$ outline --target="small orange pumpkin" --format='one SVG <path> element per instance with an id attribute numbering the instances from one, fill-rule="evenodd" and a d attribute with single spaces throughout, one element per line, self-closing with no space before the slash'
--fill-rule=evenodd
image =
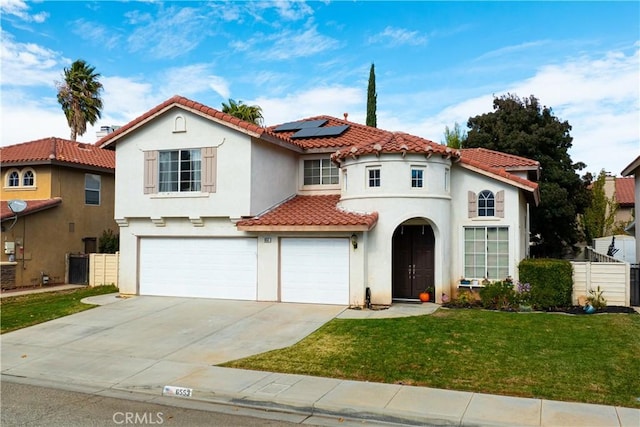
<path id="1" fill-rule="evenodd" d="M 419 298 L 421 302 L 428 302 L 430 299 L 430 294 L 427 292 L 423 292 L 419 294 Z"/>

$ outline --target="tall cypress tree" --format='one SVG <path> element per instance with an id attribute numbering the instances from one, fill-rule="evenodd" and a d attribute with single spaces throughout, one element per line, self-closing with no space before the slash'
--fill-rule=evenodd
<path id="1" fill-rule="evenodd" d="M 375 83 L 375 75 L 374 64 L 372 63 L 370 71 L 368 86 L 367 108 L 366 125 L 373 127 L 377 127 L 377 119 L 376 115 L 377 101 L 377 97 Z"/>

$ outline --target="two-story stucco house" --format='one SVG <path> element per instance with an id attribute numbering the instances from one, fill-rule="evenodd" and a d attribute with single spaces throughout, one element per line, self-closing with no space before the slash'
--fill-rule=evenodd
<path id="1" fill-rule="evenodd" d="M 93 145 L 52 137 L 0 148 L 0 174 L 4 183 L 0 189 L 2 234 L 3 288 L 69 282 L 68 254 L 97 252 L 99 238 L 105 230 L 111 229 L 117 233 L 117 225 L 114 221 L 115 155 L 111 150 L 103 150 Z M 27 208 L 17 213 L 12 212 L 8 205 L 9 200 L 24 200 Z"/>
<path id="2" fill-rule="evenodd" d="M 529 239 L 529 205 L 538 203 L 538 162 L 484 149 L 454 150 L 417 136 L 391 132 L 327 116 L 315 117 L 268 128 L 259 127 L 177 95 L 98 141 L 100 147 L 115 149 L 117 162 L 115 219 L 120 226 L 120 290 L 124 293 L 350 305 L 362 306 L 369 294 L 371 304 L 390 304 L 393 300 L 414 299 L 427 287 L 433 287 L 437 298 L 456 291 L 461 278 L 495 280 L 518 276 L 517 263 L 527 256 Z"/>

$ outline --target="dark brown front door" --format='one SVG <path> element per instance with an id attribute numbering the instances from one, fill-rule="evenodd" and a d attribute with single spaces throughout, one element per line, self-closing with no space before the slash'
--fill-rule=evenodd
<path id="1" fill-rule="evenodd" d="M 434 257 L 435 237 L 430 225 L 404 225 L 397 228 L 393 236 L 392 259 L 392 298 L 397 299 L 418 299 L 420 294 L 425 288 L 434 286 Z"/>

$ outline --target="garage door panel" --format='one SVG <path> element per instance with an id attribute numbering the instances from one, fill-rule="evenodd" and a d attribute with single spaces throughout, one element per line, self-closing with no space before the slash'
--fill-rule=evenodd
<path id="1" fill-rule="evenodd" d="M 257 239 L 237 238 L 142 238 L 140 242 L 140 294 L 149 295 L 195 297 L 232 299 L 255 300 L 257 295 Z"/>
<path id="2" fill-rule="evenodd" d="M 294 302 L 348 305 L 349 301 L 349 250 L 348 239 L 330 238 L 287 238 L 281 240 L 281 301 L 286 302 Z"/>

